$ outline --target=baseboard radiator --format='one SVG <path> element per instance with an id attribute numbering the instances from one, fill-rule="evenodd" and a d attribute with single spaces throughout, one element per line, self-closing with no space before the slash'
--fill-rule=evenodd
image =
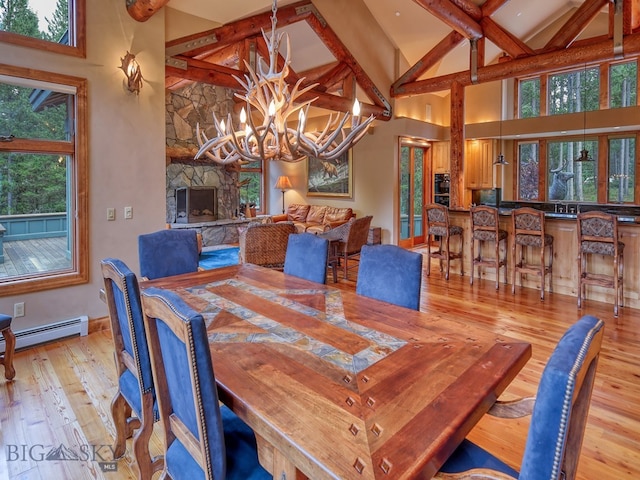
<path id="1" fill-rule="evenodd" d="M 18 349 L 56 340 L 75 335 L 86 336 L 88 333 L 88 316 L 82 316 L 77 318 L 62 321 L 19 331 L 14 331 L 16 338 L 16 349 Z M 5 342 L 3 338 L 0 342 L 0 352 L 5 352 Z"/>

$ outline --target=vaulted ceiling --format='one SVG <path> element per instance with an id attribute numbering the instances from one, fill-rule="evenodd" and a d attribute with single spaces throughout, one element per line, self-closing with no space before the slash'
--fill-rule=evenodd
<path id="1" fill-rule="evenodd" d="M 372 102 L 365 107 L 365 113 L 375 113 L 381 120 L 390 118 L 389 98 L 445 91 L 455 84 L 462 86 L 619 58 L 640 53 L 640 0 L 361 0 L 410 68 L 400 73 L 389 91 L 380 91 L 313 4 L 322 5 L 325 0 L 280 0 L 278 4 L 277 26 L 287 31 L 292 38 L 292 57 L 304 60 L 292 63 L 291 80 L 306 76 L 306 83 L 320 83 L 308 96 L 320 97 L 316 105 L 333 110 L 348 110 L 357 85 Z M 264 57 L 267 49 L 260 30 L 271 28 L 271 0 L 135 0 L 128 2 L 129 13 L 142 22 L 165 4 L 171 8 L 219 23 L 219 27 L 167 42 L 166 87 L 174 88 L 191 81 L 202 81 L 235 88 L 239 85 L 232 75 L 243 76 L 243 59 L 250 60 L 255 52 Z"/>

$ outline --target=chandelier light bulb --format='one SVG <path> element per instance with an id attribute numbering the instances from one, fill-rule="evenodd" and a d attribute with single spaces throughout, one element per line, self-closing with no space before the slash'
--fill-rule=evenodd
<path id="1" fill-rule="evenodd" d="M 247 116 L 245 108 L 243 107 L 240 114 L 240 120 L 241 124 L 245 124 L 247 120 Z"/>
<path id="2" fill-rule="evenodd" d="M 356 99 L 355 98 L 352 111 L 354 116 L 360 116 L 361 110 L 360 104 L 358 100 Z"/>
<path id="3" fill-rule="evenodd" d="M 272 99 L 269 105 L 268 112 L 269 117 L 271 117 L 275 116 L 276 112 L 275 101 L 273 100 Z"/>
<path id="4" fill-rule="evenodd" d="M 221 133 L 225 134 L 224 133 L 226 132 L 226 128 L 224 120 L 223 119 L 220 123 Z"/>

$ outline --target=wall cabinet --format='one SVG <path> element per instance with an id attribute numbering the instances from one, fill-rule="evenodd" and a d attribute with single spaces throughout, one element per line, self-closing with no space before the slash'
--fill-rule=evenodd
<path id="1" fill-rule="evenodd" d="M 450 169 L 450 142 L 434 142 L 432 145 L 433 150 L 432 159 L 432 167 L 433 173 L 449 173 Z"/>
<path id="2" fill-rule="evenodd" d="M 465 181 L 467 188 L 474 189 L 478 189 L 493 188 L 493 171 L 494 141 L 489 139 L 484 140 L 470 140 L 466 142 L 465 149 L 465 163 L 464 167 Z"/>

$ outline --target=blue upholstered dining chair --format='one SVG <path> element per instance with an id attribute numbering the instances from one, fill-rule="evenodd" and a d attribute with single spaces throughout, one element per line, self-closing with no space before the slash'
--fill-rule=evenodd
<path id="1" fill-rule="evenodd" d="M 394 245 L 364 245 L 362 249 L 356 287 L 357 294 L 384 301 L 419 311 L 422 274 L 422 254 L 410 251 Z"/>
<path id="2" fill-rule="evenodd" d="M 199 262 L 199 250 L 196 230 L 191 229 L 166 229 L 151 233 L 140 235 L 138 239 L 140 270 L 141 276 L 149 279 L 153 279 L 197 271 Z"/>
<path id="3" fill-rule="evenodd" d="M 173 480 L 188 479 L 260 480 L 273 478 L 259 465 L 255 436 L 252 430 L 228 408 L 219 404 L 215 378 L 204 319 L 187 305 L 175 293 L 155 288 L 149 288 L 141 293 L 155 381 L 157 386 L 160 415 L 165 433 L 165 469 L 162 479 L 167 473 Z"/>
<path id="4" fill-rule="evenodd" d="M 592 316 L 584 316 L 568 329 L 555 348 L 543 372 L 535 401 L 521 468 L 519 473 L 470 441 L 465 440 L 447 461 L 436 478 L 471 478 L 463 475 L 473 470 L 479 475 L 472 478 L 517 478 L 521 480 L 546 479 L 557 479 L 574 480 L 581 448 L 604 329 L 604 322 Z M 506 475 L 500 476 L 489 476 L 490 471 L 497 471 Z M 498 403 L 494 407 L 506 410 L 509 406 Z"/>
<path id="5" fill-rule="evenodd" d="M 145 332 L 137 277 L 121 260 L 110 258 L 102 260 L 101 265 L 115 351 L 115 360 L 118 378 L 118 389 L 111 405 L 111 411 L 116 433 L 114 444 L 114 458 L 122 458 L 126 449 L 126 440 L 136 431 L 133 441 L 134 456 L 138 465 L 140 479 L 150 478 L 154 472 L 160 471 L 164 464 L 161 456 L 151 459 L 148 446 L 155 421 L 159 420 L 149 354 Z"/>
<path id="6" fill-rule="evenodd" d="M 326 282 L 329 244 L 329 240 L 310 233 L 301 233 L 289 235 L 285 258 L 284 269 L 284 273 L 306 279 L 315 282 L 325 284 Z"/>

